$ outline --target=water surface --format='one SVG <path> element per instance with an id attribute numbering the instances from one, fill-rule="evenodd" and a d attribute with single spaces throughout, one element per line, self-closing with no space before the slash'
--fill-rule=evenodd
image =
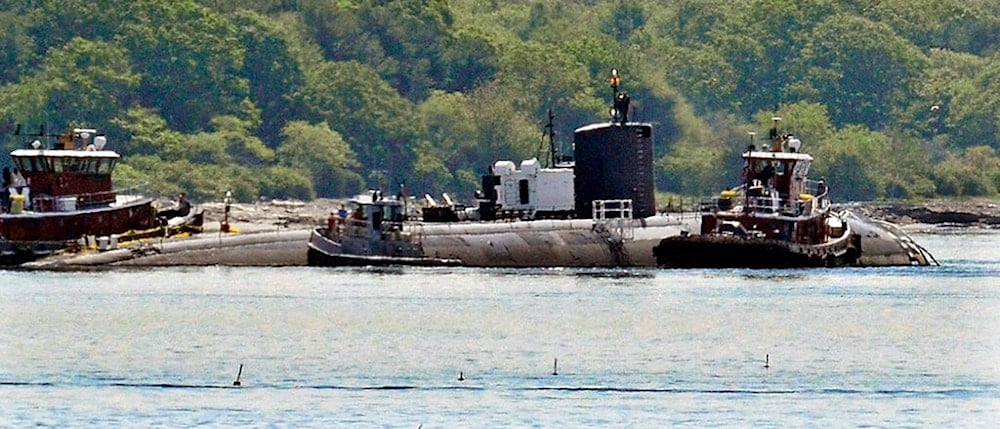
<path id="1" fill-rule="evenodd" d="M 916 236 L 942 263 L 941 267 L 787 270 L 507 270 L 411 268 L 386 269 L 254 268 L 203 267 L 85 273 L 0 272 L 0 426 L 156 426 L 409 427 L 752 426 L 993 426 L 1000 418 L 1000 235 L 963 233 Z M 240 387 L 232 387 L 239 365 L 244 364 Z"/>

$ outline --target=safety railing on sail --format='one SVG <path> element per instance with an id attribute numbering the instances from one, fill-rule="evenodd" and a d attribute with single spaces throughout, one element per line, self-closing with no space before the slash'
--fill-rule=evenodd
<path id="1" fill-rule="evenodd" d="M 592 203 L 592 217 L 595 227 L 601 227 L 621 238 L 623 240 L 630 240 L 634 238 L 632 199 L 623 199 L 621 200 L 594 200 Z"/>

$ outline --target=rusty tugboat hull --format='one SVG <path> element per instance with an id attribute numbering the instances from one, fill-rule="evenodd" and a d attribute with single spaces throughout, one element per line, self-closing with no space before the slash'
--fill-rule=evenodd
<path id="1" fill-rule="evenodd" d="M 84 236 L 106 237 L 134 230 L 153 228 L 155 224 L 151 198 L 139 197 L 118 203 L 109 204 L 105 207 L 65 212 L 6 214 L 0 216 L 0 259 L 0 265 L 19 265 L 46 256 L 75 245 L 77 240 Z"/>
<path id="2" fill-rule="evenodd" d="M 658 266 L 668 268 L 794 268 L 835 267 L 856 265 L 858 261 L 857 248 L 849 243 L 848 235 L 834 242 L 819 246 L 804 246 L 782 240 L 768 239 L 749 239 L 735 236 L 713 235 L 684 236 L 669 237 L 662 240 L 653 250 Z"/>
<path id="3" fill-rule="evenodd" d="M 936 262 L 930 254 L 895 225 L 863 218 L 848 211 L 836 212 L 831 209 L 828 186 L 824 179 L 810 180 L 807 174 L 814 158 L 801 151 L 801 142 L 792 135 L 778 133 L 777 125 L 781 118 L 774 117 L 775 127 L 769 132 L 774 146 L 758 150 L 752 143 L 743 155 L 743 184 L 725 191 L 704 206 L 699 234 L 665 237 L 653 250 L 658 266 L 673 268 L 796 268 L 858 266 L 929 265 Z"/>

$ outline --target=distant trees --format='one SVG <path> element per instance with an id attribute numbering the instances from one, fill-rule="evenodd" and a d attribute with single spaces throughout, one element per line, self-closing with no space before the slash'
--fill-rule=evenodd
<path id="1" fill-rule="evenodd" d="M 611 94 L 605 79 L 617 67 L 633 102 L 632 119 L 653 123 L 657 189 L 682 194 L 704 194 L 731 185 L 750 131 L 765 132 L 772 116 L 783 116 L 782 126 L 800 137 L 816 158 L 813 173 L 825 175 L 840 199 L 921 198 L 937 195 L 996 195 L 1000 190 L 997 153 L 1000 148 L 1000 0 L 891 0 L 876 2 L 749 0 L 502 2 L 482 0 L 253 0 L 237 3 L 213 0 L 109 0 L 10 0 L 0 4 L 0 139 L 5 150 L 25 142 L 9 135 L 16 123 L 30 129 L 84 125 L 103 129 L 124 157 L 117 179 L 151 184 L 154 192 L 173 193 L 183 188 L 196 198 L 217 198 L 230 189 L 240 198 L 346 196 L 368 187 L 405 185 L 414 194 L 447 192 L 461 200 L 471 197 L 488 165 L 499 159 L 519 160 L 548 153 L 542 130 L 549 108 L 555 113 L 556 143 L 567 149 L 576 126 L 607 120 Z"/>
<path id="2" fill-rule="evenodd" d="M 134 99 L 134 91 L 140 87 L 140 76 L 134 72 L 125 49 L 106 42 L 72 38 L 64 45 L 50 50 L 40 66 L 29 75 L 22 75 L 19 82 L 0 87 L 0 116 L 16 123 L 37 125 L 44 124 L 75 124 L 106 123 L 118 115 L 122 105 L 129 105 Z"/>

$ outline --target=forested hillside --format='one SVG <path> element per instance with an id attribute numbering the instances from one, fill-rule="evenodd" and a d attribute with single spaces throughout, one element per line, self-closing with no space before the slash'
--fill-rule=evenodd
<path id="1" fill-rule="evenodd" d="M 343 197 L 383 183 L 393 193 L 400 182 L 413 194 L 446 192 L 468 201 L 480 177 L 494 160 L 542 156 L 547 148 L 542 132 L 549 108 L 555 113 L 556 140 L 569 147 L 575 127 L 607 119 L 611 95 L 606 79 L 617 68 L 633 101 L 632 119 L 654 123 L 657 189 L 687 195 L 709 194 L 733 183 L 751 130 L 763 135 L 775 115 L 783 117 L 782 128 L 797 135 L 815 158 L 814 174 L 826 176 L 839 200 L 997 195 L 1000 186 L 1000 0 L 507 0 L 99 0 L 6 0 L 0 4 L 0 139 L 5 153 L 33 137 L 13 136 L 16 123 L 34 133 L 43 123 L 51 133 L 73 125 L 99 128 L 124 158 L 115 179 L 128 185 L 146 182 L 160 195 L 185 190 L 200 200 L 217 199 L 229 189 L 244 202 L 261 197 Z"/>

